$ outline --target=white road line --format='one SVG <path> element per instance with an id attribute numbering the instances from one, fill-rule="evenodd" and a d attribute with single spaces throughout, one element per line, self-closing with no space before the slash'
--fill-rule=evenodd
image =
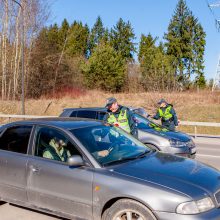
<path id="1" fill-rule="evenodd" d="M 196 156 L 207 157 L 220 158 L 220 156 L 208 155 L 200 154 L 196 154 Z"/>

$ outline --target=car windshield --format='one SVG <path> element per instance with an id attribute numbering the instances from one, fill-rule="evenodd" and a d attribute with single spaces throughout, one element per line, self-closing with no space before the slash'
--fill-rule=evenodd
<path id="1" fill-rule="evenodd" d="M 82 128 L 71 130 L 74 135 L 84 146 L 102 166 L 106 166 L 110 165 L 124 162 L 128 160 L 132 160 L 145 155 L 151 151 L 151 150 L 139 141 L 129 134 L 125 132 L 121 129 L 117 127 L 111 126 L 99 125 L 101 126 L 95 126 Z"/>
<path id="2" fill-rule="evenodd" d="M 135 113 L 134 115 L 133 113 L 134 120 L 136 124 L 137 128 L 142 129 L 153 129 L 157 131 L 161 131 L 165 132 L 169 131 L 169 130 L 165 128 L 160 125 L 155 123 L 148 119 L 140 115 Z"/>

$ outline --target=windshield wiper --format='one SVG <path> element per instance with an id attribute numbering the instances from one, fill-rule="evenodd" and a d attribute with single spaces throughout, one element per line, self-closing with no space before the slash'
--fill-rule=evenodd
<path id="1" fill-rule="evenodd" d="M 142 153 L 135 156 L 129 157 L 121 158 L 117 160 L 111 161 L 103 164 L 103 166 L 106 166 L 116 164 L 123 162 L 124 162 L 137 159 L 143 157 L 150 152 L 152 151 L 147 150 L 143 152 Z"/>
<path id="2" fill-rule="evenodd" d="M 145 155 L 151 152 L 151 150 L 145 150 L 145 151 L 135 157 L 136 158 L 141 158 L 145 156 L 147 156 Z"/>
<path id="3" fill-rule="evenodd" d="M 103 163 L 103 166 L 113 165 L 114 164 L 118 164 L 122 162 L 125 162 L 131 160 L 138 159 L 135 157 L 128 157 L 126 158 L 121 158 L 117 160 L 112 161 L 105 163 Z"/>

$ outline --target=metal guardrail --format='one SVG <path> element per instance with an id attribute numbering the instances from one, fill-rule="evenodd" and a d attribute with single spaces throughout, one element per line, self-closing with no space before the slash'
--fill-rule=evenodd
<path id="1" fill-rule="evenodd" d="M 194 136 L 196 139 L 197 133 L 197 127 L 200 126 L 215 127 L 220 127 L 220 123 L 208 122 L 198 122 L 184 121 L 180 121 L 180 125 L 193 126 L 194 126 Z"/>
<path id="2" fill-rule="evenodd" d="M 185 121 L 181 121 L 180 124 L 181 125 L 197 126 L 203 126 L 216 127 L 220 127 L 220 123 L 208 122 L 197 122 Z"/>
<path id="3" fill-rule="evenodd" d="M 198 122 L 184 121 L 180 121 L 180 125 L 193 126 L 194 126 L 194 135 L 196 139 L 197 133 L 197 127 L 200 126 L 216 127 L 220 127 L 220 123 L 208 122 Z M 4 114 L 0 114 L 0 118 L 8 118 L 10 122 L 11 117 L 12 118 L 28 119 L 41 118 L 49 118 L 58 117 L 56 116 L 45 116 L 29 115 L 16 115 Z"/>

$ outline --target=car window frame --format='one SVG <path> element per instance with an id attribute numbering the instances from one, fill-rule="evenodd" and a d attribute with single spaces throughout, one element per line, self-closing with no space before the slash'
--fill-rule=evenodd
<path id="1" fill-rule="evenodd" d="M 26 156 L 30 154 L 30 150 L 32 145 L 32 138 L 34 129 L 34 125 L 32 124 L 15 124 L 2 128 L 0 135 L 0 138 L 2 138 L 2 137 L 8 129 L 15 128 L 15 127 L 28 126 L 32 126 L 30 134 L 28 143 L 27 148 L 27 149 L 26 153 L 24 153 L 13 151 L 5 150 L 0 148 L 1 151 L 3 151 L 17 154 L 22 155 L 26 155 Z"/>
<path id="2" fill-rule="evenodd" d="M 72 137 L 71 137 L 72 135 L 70 135 L 68 134 L 68 130 L 63 129 L 56 126 L 49 125 L 43 124 L 36 124 L 33 133 L 33 139 L 31 152 L 31 156 L 35 158 L 37 158 L 49 161 L 56 163 L 62 164 L 68 166 L 68 164 L 67 162 L 59 161 L 43 157 L 36 156 L 35 153 L 36 146 L 35 146 L 37 135 L 37 131 L 38 127 L 44 127 L 54 129 L 59 132 L 68 139 L 73 146 L 78 150 L 81 155 L 80 155 L 83 159 L 86 162 L 87 166 L 92 167 L 92 164 L 81 148 L 78 145 Z M 75 136 L 73 136 L 74 137 L 75 139 Z"/>

